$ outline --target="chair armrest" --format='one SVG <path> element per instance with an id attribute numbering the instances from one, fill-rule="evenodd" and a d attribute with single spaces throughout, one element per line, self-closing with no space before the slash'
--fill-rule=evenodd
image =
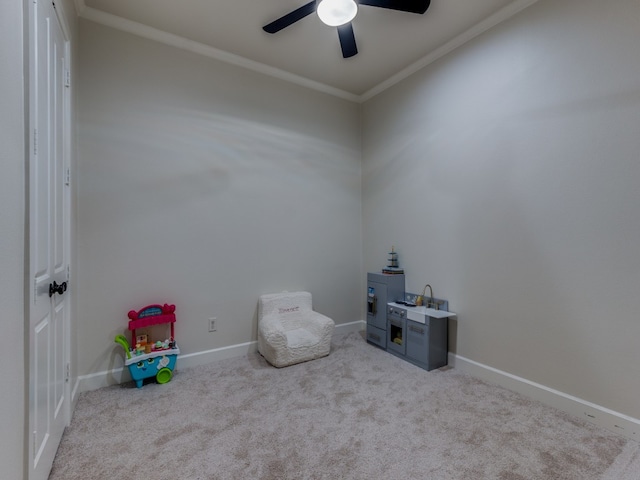
<path id="1" fill-rule="evenodd" d="M 269 343 L 274 343 L 286 345 L 286 337 L 284 329 L 279 317 L 273 314 L 271 315 L 266 315 L 260 319 L 258 327 L 261 334 Z"/>

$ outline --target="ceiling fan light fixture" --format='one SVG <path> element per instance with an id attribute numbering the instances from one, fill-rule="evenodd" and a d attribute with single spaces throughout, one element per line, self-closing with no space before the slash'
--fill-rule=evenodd
<path id="1" fill-rule="evenodd" d="M 322 22 L 330 26 L 338 26 L 346 24 L 355 18 L 357 11 L 357 4 L 352 0 L 322 0 L 317 6 L 317 13 Z"/>

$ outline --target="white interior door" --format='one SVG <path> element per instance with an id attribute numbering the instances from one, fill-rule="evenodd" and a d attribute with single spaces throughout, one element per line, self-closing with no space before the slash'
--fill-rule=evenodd
<path id="1" fill-rule="evenodd" d="M 69 390 L 68 385 L 68 296 L 69 214 L 70 210 L 67 176 L 68 163 L 67 121 L 69 109 L 68 88 L 68 46 L 52 0 L 39 0 L 31 4 L 30 33 L 30 126 L 33 130 L 30 148 L 30 207 L 30 276 L 29 350 L 29 479 L 36 480 L 48 478 L 52 463 L 68 419 Z"/>

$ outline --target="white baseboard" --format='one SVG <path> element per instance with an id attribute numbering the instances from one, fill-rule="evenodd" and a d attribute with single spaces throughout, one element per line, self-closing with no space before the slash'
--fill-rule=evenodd
<path id="1" fill-rule="evenodd" d="M 352 322 L 349 323 L 339 324 L 335 326 L 335 334 L 345 334 L 353 332 L 357 332 L 364 331 L 366 327 L 366 320 L 360 320 Z"/>
<path id="2" fill-rule="evenodd" d="M 257 340 L 245 343 L 208 350 L 179 355 L 177 370 L 211 363 L 230 358 L 238 357 L 257 352 Z M 80 393 L 97 389 L 116 384 L 127 382 L 131 380 L 128 370 L 122 367 L 109 370 L 81 376 L 79 377 L 73 390 L 72 398 L 77 398 L 76 393 Z M 364 330 L 366 323 L 363 319 L 358 321 L 335 325 L 335 333 L 344 334 L 355 331 L 360 331 Z"/>
<path id="3" fill-rule="evenodd" d="M 77 402 L 80 391 L 80 389 L 79 391 L 81 381 L 80 378 L 76 378 L 73 387 L 71 391 L 71 400 L 72 404 L 74 407 Z"/>
<path id="4" fill-rule="evenodd" d="M 510 390 L 515 391 L 553 407 L 633 440 L 640 441 L 640 420 L 631 417 L 551 388 L 474 361 L 449 352 L 449 366 L 476 377 L 499 385 Z"/>

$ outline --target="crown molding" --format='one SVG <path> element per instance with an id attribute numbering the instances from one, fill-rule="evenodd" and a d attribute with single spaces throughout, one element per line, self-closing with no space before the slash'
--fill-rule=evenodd
<path id="1" fill-rule="evenodd" d="M 421 59 L 395 74 L 388 79 L 382 82 L 360 96 L 360 102 L 362 103 L 374 97 L 394 85 L 405 79 L 478 36 L 520 12 L 538 1 L 539 0 L 515 0 L 492 15 L 446 43 Z"/>
<path id="2" fill-rule="evenodd" d="M 405 79 L 478 36 L 537 2 L 539 0 L 516 0 L 422 58 L 361 95 L 355 94 L 258 62 L 173 34 L 133 21 L 86 6 L 85 0 L 74 0 L 76 11 L 79 17 L 145 38 L 244 68 L 356 103 L 363 103 Z"/>
<path id="3" fill-rule="evenodd" d="M 360 101 L 360 96 L 295 74 L 258 62 L 173 34 L 155 28 L 86 6 L 83 0 L 74 0 L 83 5 L 78 9 L 79 17 L 138 36 L 205 56 L 266 75 L 273 77 L 356 103 Z"/>

